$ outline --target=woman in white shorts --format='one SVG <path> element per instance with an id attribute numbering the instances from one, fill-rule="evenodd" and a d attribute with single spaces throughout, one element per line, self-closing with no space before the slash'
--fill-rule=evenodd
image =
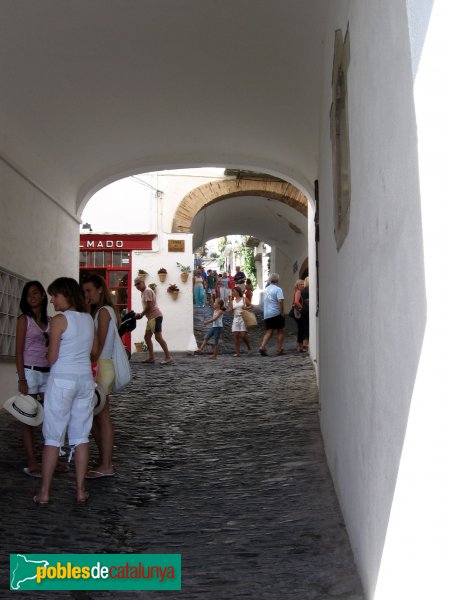
<path id="1" fill-rule="evenodd" d="M 95 333 L 93 320 L 87 312 L 81 288 L 74 279 L 62 277 L 55 280 L 48 288 L 55 310 L 64 314 L 57 314 L 52 320 L 49 337 L 48 358 L 51 368 L 45 399 L 43 431 L 45 442 L 42 464 L 42 484 L 38 495 L 34 496 L 33 501 L 39 505 L 48 505 L 51 485 L 61 445 L 67 432 L 71 453 L 75 450 L 76 484 L 76 500 L 78 504 L 84 504 L 89 496 L 84 484 L 89 458 L 89 434 L 92 426 L 95 384 L 92 374 L 90 355 L 95 351 Z"/>
<path id="2" fill-rule="evenodd" d="M 246 307 L 250 307 L 251 303 L 243 295 L 241 288 L 233 288 L 232 292 L 232 296 L 230 296 L 228 303 L 228 310 L 233 312 L 233 321 L 231 330 L 234 336 L 235 342 L 235 357 L 240 357 L 240 340 L 242 339 L 246 345 L 249 354 L 252 352 L 245 323 L 242 317 L 242 312 Z"/>
<path id="3" fill-rule="evenodd" d="M 82 279 L 82 287 L 85 300 L 93 318 L 97 334 L 97 352 L 91 357 L 93 362 L 98 364 L 97 382 L 101 384 L 106 394 L 106 401 L 104 407 L 100 413 L 94 416 L 92 432 L 99 451 L 99 459 L 98 464 L 87 472 L 86 479 L 114 476 L 114 470 L 112 460 L 114 437 L 113 427 L 110 412 L 109 395 L 112 391 L 115 380 L 114 364 L 112 358 L 118 320 L 113 298 L 104 278 L 96 274 L 91 274 Z"/>
<path id="4" fill-rule="evenodd" d="M 50 367 L 47 357 L 48 336 L 50 324 L 50 318 L 47 314 L 48 299 L 44 288 L 39 281 L 31 281 L 26 283 L 23 289 L 19 306 L 22 314 L 18 317 L 16 331 L 16 365 L 18 377 L 18 390 L 21 394 L 30 395 L 43 402 L 49 375 Z M 22 429 L 22 436 L 28 465 L 23 470 L 25 474 L 34 477 L 41 477 L 41 468 L 35 454 L 34 443 L 34 427 L 25 423 L 21 423 Z"/>

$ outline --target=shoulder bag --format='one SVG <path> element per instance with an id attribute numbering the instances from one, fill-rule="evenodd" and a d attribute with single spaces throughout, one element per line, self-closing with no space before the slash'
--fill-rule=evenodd
<path id="1" fill-rule="evenodd" d="M 257 321 L 255 313 L 249 310 L 245 310 L 243 309 L 241 313 L 242 318 L 247 328 L 257 327 Z"/>
<path id="2" fill-rule="evenodd" d="M 124 346 L 120 337 L 116 326 L 114 325 L 114 341 L 112 358 L 115 374 L 115 379 L 113 387 L 113 391 L 116 392 L 121 391 L 131 380 L 131 371 L 127 354 Z M 111 307 L 107 307 L 110 314 L 112 322 L 115 324 L 115 315 L 113 310 Z"/>

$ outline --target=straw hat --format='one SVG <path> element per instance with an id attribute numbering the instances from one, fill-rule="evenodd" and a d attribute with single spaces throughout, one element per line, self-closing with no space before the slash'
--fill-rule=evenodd
<path id="1" fill-rule="evenodd" d="M 28 395 L 16 394 L 4 402 L 3 408 L 9 412 L 18 420 L 28 425 L 37 426 L 43 422 L 43 407 L 36 399 Z"/>
<path id="2" fill-rule="evenodd" d="M 96 383 L 96 388 L 95 388 L 93 397 L 94 403 L 94 407 L 93 411 L 94 415 L 99 414 L 103 409 L 105 405 L 106 399 L 106 395 L 104 389 L 100 383 Z"/>

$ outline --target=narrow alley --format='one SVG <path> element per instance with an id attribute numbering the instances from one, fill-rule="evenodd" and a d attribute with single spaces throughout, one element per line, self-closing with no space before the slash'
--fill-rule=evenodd
<path id="1" fill-rule="evenodd" d="M 295 336 L 287 336 L 285 356 L 276 356 L 273 341 L 267 358 L 255 353 L 234 358 L 226 343 L 217 361 L 210 361 L 206 356 L 178 355 L 173 366 L 140 364 L 145 355 L 132 355 L 133 378 L 126 391 L 111 401 L 115 428 L 115 476 L 87 482 L 92 497 L 84 508 L 74 505 L 74 472 L 57 474 L 49 507 L 35 507 L 31 499 L 39 481 L 24 476 L 19 424 L 3 411 L 0 415 L 1 470 L 4 478 L 0 504 L 3 517 L 0 526 L 3 543 L 0 597 L 8 598 L 9 553 L 182 553 L 182 592 L 53 592 L 56 598 L 91 600 L 114 597 L 123 599 L 144 597 L 225 599 L 246 598 L 282 600 L 364 599 L 346 532 L 325 459 L 319 428 L 317 394 L 314 371 L 309 356 L 295 353 Z M 38 592 L 14 592 L 14 598 L 47 598 Z M 202 337 L 201 309 L 196 309 L 198 340 Z M 251 334 L 255 345 L 262 329 Z"/>

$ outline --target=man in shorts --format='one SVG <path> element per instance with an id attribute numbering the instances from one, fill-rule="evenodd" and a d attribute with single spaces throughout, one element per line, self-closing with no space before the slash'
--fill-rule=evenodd
<path id="1" fill-rule="evenodd" d="M 136 277 L 134 281 L 134 285 L 141 293 L 142 304 L 143 308 L 142 312 L 136 314 L 136 319 L 140 319 L 145 316 L 148 319 L 144 339 L 147 345 L 149 355 L 148 359 L 142 362 L 154 364 L 155 360 L 152 339 L 153 334 L 163 351 L 165 358 L 160 364 L 165 365 L 174 364 L 166 342 L 162 336 L 162 323 L 163 317 L 156 301 L 156 295 L 152 289 L 146 287 L 144 277 Z"/>
<path id="2" fill-rule="evenodd" d="M 267 356 L 266 347 L 275 329 L 277 332 L 277 355 L 284 355 L 283 345 L 285 321 L 284 312 L 284 295 L 282 289 L 277 285 L 279 281 L 279 275 L 276 273 L 272 273 L 269 279 L 269 283 L 264 291 L 264 319 L 266 331 L 259 349 L 260 356 Z"/>

